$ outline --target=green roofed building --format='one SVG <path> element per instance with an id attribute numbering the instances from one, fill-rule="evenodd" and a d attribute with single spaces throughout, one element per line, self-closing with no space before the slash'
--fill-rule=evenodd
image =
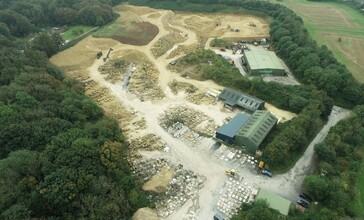
<path id="1" fill-rule="evenodd" d="M 229 88 L 224 88 L 224 90 L 220 93 L 219 98 L 219 99 L 224 100 L 226 106 L 232 107 L 237 106 L 238 106 L 250 112 L 253 112 L 259 109 L 263 109 L 265 104 L 265 102 L 259 99 L 240 92 L 234 90 Z"/>
<path id="2" fill-rule="evenodd" d="M 236 144 L 241 146 L 245 146 L 246 149 L 252 152 L 255 152 L 259 146 L 266 136 L 274 126 L 277 123 L 278 119 L 273 115 L 270 112 L 261 110 L 254 111 L 254 113 L 244 125 L 237 133 L 234 138 Z"/>
<path id="3" fill-rule="evenodd" d="M 266 200 L 270 208 L 274 209 L 278 211 L 283 215 L 288 215 L 290 206 L 291 206 L 291 201 L 288 200 L 274 193 L 264 189 L 260 188 L 258 193 L 256 197 L 256 200 Z"/>
<path id="4" fill-rule="evenodd" d="M 226 124 L 223 124 L 216 132 L 216 138 L 217 138 L 230 144 L 233 144 L 234 142 L 234 137 L 235 135 L 248 120 L 250 116 L 239 113 L 236 116 Z"/>
<path id="5" fill-rule="evenodd" d="M 246 67 L 248 71 L 251 75 L 285 75 L 285 69 L 279 59 L 273 51 L 261 50 L 255 50 L 253 51 L 244 51 L 244 56 L 243 60 L 246 64 Z"/>

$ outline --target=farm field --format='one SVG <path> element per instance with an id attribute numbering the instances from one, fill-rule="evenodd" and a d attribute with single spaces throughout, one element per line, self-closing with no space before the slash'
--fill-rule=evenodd
<path id="1" fill-rule="evenodd" d="M 70 40 L 90 30 L 95 27 L 82 25 L 78 25 L 76 26 L 72 26 L 68 27 L 67 31 L 62 34 L 63 39 L 66 40 Z"/>
<path id="2" fill-rule="evenodd" d="M 282 4 L 294 10 L 304 21 L 305 25 L 313 39 L 317 41 L 319 44 L 328 46 L 338 60 L 347 66 L 357 80 L 362 83 L 364 82 L 364 16 L 353 9 L 345 5 L 335 3 L 317 2 L 311 2 L 304 0 L 285 0 Z M 339 38 L 341 38 L 341 42 L 339 42 Z"/>

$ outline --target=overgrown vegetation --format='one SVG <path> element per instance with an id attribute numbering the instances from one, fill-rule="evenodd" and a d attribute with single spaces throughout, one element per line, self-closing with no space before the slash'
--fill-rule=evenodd
<path id="1" fill-rule="evenodd" d="M 224 39 L 215 38 L 211 41 L 210 46 L 214 47 L 218 47 L 229 48 L 227 47 L 231 46 L 232 43 L 229 41 L 225 39 Z"/>
<path id="2" fill-rule="evenodd" d="M 86 24 L 92 23 L 94 18 L 102 23 L 98 16 L 110 12 L 102 22 L 107 22 L 113 15 L 109 5 L 120 1 L 107 2 L 89 1 L 51 1 L 35 0 L 30 3 L 26 1 L 0 1 L 0 82 L 0 213 L 0 219 L 129 219 L 138 208 L 150 205 L 150 201 L 132 178 L 130 168 L 125 158 L 128 150 L 117 122 L 104 116 L 102 111 L 95 102 L 85 96 L 79 84 L 63 78 L 62 72 L 56 67 L 49 63 L 47 56 L 51 56 L 59 50 L 62 39 L 58 34 L 39 33 L 31 41 L 14 38 L 26 36 L 36 29 L 37 25 L 52 25 L 75 24 L 80 20 Z M 91 20 L 81 20 L 83 16 L 92 16 Z M 98 7 L 103 8 L 100 12 Z"/>

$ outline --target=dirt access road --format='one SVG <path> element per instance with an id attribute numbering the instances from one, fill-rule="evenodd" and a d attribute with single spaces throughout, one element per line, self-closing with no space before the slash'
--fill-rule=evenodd
<path id="1" fill-rule="evenodd" d="M 68 77 L 79 79 L 86 89 L 86 94 L 95 99 L 107 114 L 118 120 L 128 140 L 133 140 L 147 134 L 156 134 L 172 150 L 168 152 L 158 151 L 140 151 L 140 155 L 146 159 L 166 158 L 174 164 L 182 164 L 183 168 L 206 177 L 203 187 L 198 193 L 200 204 L 193 217 L 187 214 L 192 207 L 192 200 L 187 200 L 183 206 L 173 212 L 167 219 L 179 220 L 184 219 L 211 219 L 214 214 L 216 197 L 227 178 L 224 172 L 232 165 L 215 159 L 211 152 L 211 147 L 214 142 L 211 138 L 203 138 L 197 146 L 173 137 L 160 126 L 159 118 L 169 109 L 176 106 L 183 106 L 202 113 L 211 121 L 217 125 L 221 125 L 226 117 L 233 117 L 237 112 L 225 112 L 221 102 L 210 104 L 205 103 L 196 104 L 189 101 L 186 92 L 173 93 L 168 85 L 174 80 L 189 83 L 202 92 L 209 89 L 220 90 L 224 88 L 211 81 L 198 81 L 181 77 L 167 68 L 169 62 L 173 59 L 183 56 L 186 48 L 190 50 L 204 45 L 207 39 L 217 34 L 224 35 L 226 32 L 225 28 L 216 27 L 216 20 L 221 19 L 223 25 L 237 21 L 254 21 L 257 25 L 265 21 L 252 16 L 242 15 L 230 16 L 181 13 L 177 14 L 169 11 L 123 5 L 123 9 L 137 17 L 139 22 L 148 22 L 158 27 L 159 32 L 155 38 L 145 46 L 138 46 L 121 43 L 111 39 L 96 38 L 88 37 L 75 46 L 52 57 L 51 61 L 62 68 Z M 130 84 L 135 83 L 138 77 L 146 75 L 140 75 L 143 68 L 153 69 L 152 73 L 158 75 L 157 84 L 147 88 L 153 92 L 156 87 L 161 89 L 164 95 L 162 99 L 147 98 L 142 100 L 138 96 L 138 91 L 130 92 L 122 88 L 123 82 L 111 83 L 100 72 L 98 68 L 104 64 L 103 59 L 95 60 L 95 56 L 98 51 L 107 51 L 111 46 L 114 50 L 110 55 L 110 60 L 123 59 L 137 63 L 135 72 L 130 80 Z M 270 179 L 259 176 L 247 169 L 238 170 L 247 182 L 255 187 L 263 186 L 270 189 L 287 198 L 293 198 L 311 161 L 302 158 L 288 174 L 277 176 Z M 151 51 L 157 42 L 172 32 L 179 33 L 186 38 L 181 42 L 176 43 L 170 48 L 165 48 L 165 54 L 156 58 Z M 347 114 L 343 111 L 331 117 L 328 124 L 319 135 L 323 136 L 327 133 L 328 127 Z M 246 35 L 254 35 L 254 30 L 258 36 L 264 32 L 268 32 L 267 27 L 247 29 Z M 310 145 L 304 157 L 312 158 L 314 145 Z M 281 111 L 282 117 L 289 118 L 293 117 L 291 113 Z M 243 30 L 239 34 L 239 38 L 244 34 Z M 153 64 L 145 66 L 146 61 Z M 227 17 L 232 18 L 231 22 L 227 21 Z M 299 179 L 294 177 L 299 175 Z"/>

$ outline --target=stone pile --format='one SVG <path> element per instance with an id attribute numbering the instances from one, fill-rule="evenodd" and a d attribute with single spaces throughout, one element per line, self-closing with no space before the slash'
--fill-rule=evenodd
<path id="1" fill-rule="evenodd" d="M 178 43 L 182 42 L 184 41 L 184 37 L 179 33 L 175 32 L 172 32 L 160 38 L 159 39 L 153 46 L 151 49 L 151 51 L 154 57 L 157 58 L 161 56 L 167 52 L 168 50 L 172 49 L 175 44 Z"/>
<path id="2" fill-rule="evenodd" d="M 159 216 L 163 218 L 167 217 L 184 204 L 188 199 L 196 197 L 198 195 L 198 191 L 202 188 L 206 179 L 205 177 L 197 174 L 189 170 L 184 170 L 181 164 L 177 166 L 170 164 L 167 160 L 163 159 L 153 159 L 149 160 L 135 160 L 132 162 L 133 174 L 139 182 L 144 183 L 150 180 L 154 176 L 160 172 L 162 168 L 166 168 L 174 171 L 174 175 L 169 185 L 163 193 L 154 194 L 155 207 Z"/>
<path id="3" fill-rule="evenodd" d="M 185 91 L 186 93 L 191 94 L 195 93 L 198 89 L 198 88 L 193 85 L 189 83 L 181 82 L 179 82 L 175 80 L 173 80 L 169 85 L 169 86 L 174 94 L 176 94 L 180 91 Z"/>
<path id="4" fill-rule="evenodd" d="M 187 100 L 195 104 L 212 104 L 216 103 L 216 99 L 208 96 L 205 95 L 207 94 L 200 92 L 202 93 L 194 93 L 190 94 L 187 96 Z"/>
<path id="5" fill-rule="evenodd" d="M 128 88 L 129 92 L 136 94 L 141 100 L 159 100 L 163 98 L 165 96 L 158 84 L 158 78 L 159 72 L 151 62 L 145 59 L 144 58 L 140 65 L 139 63 L 140 68 L 138 67 L 136 72 L 132 75 Z"/>
<path id="6" fill-rule="evenodd" d="M 179 122 L 193 130 L 197 125 L 206 120 L 210 120 L 210 118 L 202 113 L 190 108 L 188 108 L 184 106 L 178 106 L 176 107 L 172 107 L 165 112 L 159 119 L 160 123 L 161 126 L 166 130 L 171 126 L 177 122 Z"/>
<path id="7" fill-rule="evenodd" d="M 198 194 L 198 190 L 202 188 L 205 180 L 205 177 L 198 175 L 194 174 L 192 171 L 180 169 L 177 169 L 174 177 L 171 182 L 170 186 L 167 189 L 167 191 L 159 195 L 155 198 L 156 204 L 156 208 L 159 216 L 163 218 L 167 217 L 174 211 L 180 207 L 189 199 L 194 197 Z"/>
<path id="8" fill-rule="evenodd" d="M 170 167 L 167 161 L 167 160 L 163 159 L 151 160 L 144 160 L 146 161 L 140 160 L 135 160 L 132 162 L 133 174 L 137 180 L 143 183 L 149 180 L 155 175 L 164 167 L 168 168 Z"/>
<path id="9" fill-rule="evenodd" d="M 137 150 L 155 151 L 159 151 L 164 149 L 166 147 L 166 143 L 163 142 L 161 138 L 153 134 L 147 134 L 147 135 L 140 137 L 142 138 L 132 139 L 130 142 L 129 147 L 132 151 Z"/>
<path id="10" fill-rule="evenodd" d="M 246 183 L 241 182 L 243 181 L 234 180 L 233 178 L 229 178 L 225 183 L 225 185 L 223 189 L 220 194 L 219 199 L 217 203 L 217 210 L 225 215 L 229 219 L 235 214 L 237 213 L 242 203 L 247 203 L 251 201 L 252 200 L 251 195 L 253 188 Z"/>
<path id="11" fill-rule="evenodd" d="M 258 166 L 258 160 L 252 156 L 243 153 L 242 150 L 234 149 L 235 148 L 230 148 L 224 145 L 222 145 L 219 149 L 214 152 L 215 157 L 219 159 L 236 165 L 236 167 L 249 166 L 249 168 L 254 169 Z"/>
<path id="12" fill-rule="evenodd" d="M 194 144 L 198 143 L 202 138 L 198 133 L 193 131 L 183 124 L 179 122 L 177 122 L 171 126 L 167 128 L 167 132 L 171 134 L 173 137 L 178 138 L 186 142 L 191 142 Z"/>
<path id="13" fill-rule="evenodd" d="M 104 79 L 112 82 L 113 83 L 122 81 L 123 77 L 123 76 L 127 70 L 129 64 L 130 63 L 122 60 L 109 60 L 109 61 L 99 67 L 98 69 L 101 74 L 106 75 L 104 78 Z"/>

